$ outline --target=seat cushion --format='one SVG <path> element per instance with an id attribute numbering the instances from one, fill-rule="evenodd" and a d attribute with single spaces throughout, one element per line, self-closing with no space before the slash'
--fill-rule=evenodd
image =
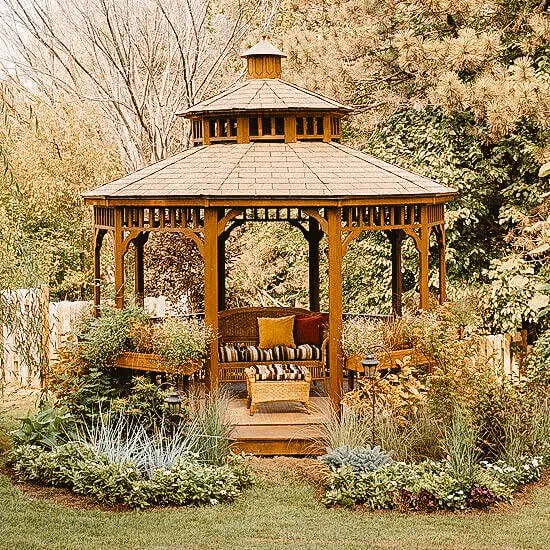
<path id="1" fill-rule="evenodd" d="M 245 361 L 244 347 L 230 344 L 220 344 L 218 356 L 219 356 L 219 361 L 223 363 L 240 362 Z"/>
<path id="2" fill-rule="evenodd" d="M 304 361 L 309 360 L 321 360 L 321 348 L 315 345 L 303 344 L 295 348 L 291 348 L 283 346 L 277 346 L 272 349 L 272 356 L 274 361 L 285 361 L 300 360 Z"/>
<path id="3" fill-rule="evenodd" d="M 283 346 L 278 346 L 268 349 L 263 349 L 257 346 L 252 345 L 246 346 L 238 346 L 230 344 L 221 344 L 219 347 L 219 361 L 223 363 L 244 362 L 285 361 L 320 361 L 322 353 L 320 346 L 305 344 L 294 348 Z"/>
<path id="4" fill-rule="evenodd" d="M 308 369 L 306 367 L 290 364 L 279 364 L 275 363 L 270 365 L 255 365 L 244 370 L 248 373 L 253 373 L 256 381 L 274 381 L 297 380 L 304 380 L 309 373 Z"/>

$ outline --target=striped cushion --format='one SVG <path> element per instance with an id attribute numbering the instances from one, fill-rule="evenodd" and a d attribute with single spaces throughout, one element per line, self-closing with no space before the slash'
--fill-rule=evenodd
<path id="1" fill-rule="evenodd" d="M 221 344 L 219 347 L 219 361 L 223 363 L 238 362 L 246 361 L 245 360 L 244 348 L 241 346 L 237 346 L 229 344 Z"/>
<path id="2" fill-rule="evenodd" d="M 286 361 L 319 361 L 321 358 L 321 349 L 319 346 L 304 344 L 294 348 L 283 346 L 277 346 L 272 348 L 264 349 L 254 345 L 244 346 L 240 346 L 229 344 L 221 344 L 219 347 L 219 361 L 223 363 L 243 362 Z"/>
<path id="3" fill-rule="evenodd" d="M 309 371 L 306 367 L 290 364 L 277 364 L 263 365 L 255 365 L 244 370 L 248 373 L 253 373 L 256 381 L 274 381 L 297 380 L 304 380 Z"/>
<path id="4" fill-rule="evenodd" d="M 273 352 L 273 360 L 277 361 L 294 360 L 300 360 L 304 361 L 309 360 L 321 360 L 321 347 L 313 345 L 304 344 L 294 348 L 279 346 L 272 348 Z"/>
<path id="5" fill-rule="evenodd" d="M 264 349 L 254 345 L 250 345 L 244 349 L 244 353 L 245 361 L 249 362 L 262 361 L 274 361 L 273 352 L 273 348 Z"/>

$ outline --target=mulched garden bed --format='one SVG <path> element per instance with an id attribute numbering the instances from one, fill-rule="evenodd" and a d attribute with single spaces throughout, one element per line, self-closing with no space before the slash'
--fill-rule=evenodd
<path id="1" fill-rule="evenodd" d="M 255 475 L 260 480 L 278 483 L 287 483 L 289 472 L 298 480 L 312 484 L 316 489 L 315 494 L 317 501 L 322 502 L 324 480 L 329 473 L 329 469 L 320 464 L 316 459 L 276 456 L 267 458 L 249 457 L 250 465 Z M 94 498 L 75 494 L 69 489 L 48 486 L 27 482 L 22 482 L 17 479 L 14 471 L 8 467 L 4 467 L 1 472 L 9 478 L 13 485 L 30 498 L 58 504 L 70 508 L 81 510 L 97 510 L 113 512 L 122 512 L 133 511 L 130 507 L 121 504 L 117 505 L 107 505 L 99 503 Z M 485 509 L 472 509 L 452 512 L 439 510 L 432 512 L 411 511 L 401 512 L 394 510 L 375 510 L 359 505 L 354 508 L 356 512 L 367 514 L 431 514 L 452 516 L 461 515 L 485 515 L 493 513 L 512 513 L 529 504 L 532 500 L 533 491 L 550 485 L 550 472 L 545 472 L 539 482 L 526 485 L 514 495 L 514 501 L 510 503 L 501 503 Z M 149 506 L 146 511 L 165 510 L 176 507 Z"/>

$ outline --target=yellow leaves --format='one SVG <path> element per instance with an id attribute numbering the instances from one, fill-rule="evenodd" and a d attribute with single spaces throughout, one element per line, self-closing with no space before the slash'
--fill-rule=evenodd
<path id="1" fill-rule="evenodd" d="M 512 288 L 520 289 L 525 288 L 525 287 L 529 282 L 529 278 L 519 274 L 517 274 L 512 277 L 509 282 L 509 286 Z"/>
<path id="2" fill-rule="evenodd" d="M 550 297 L 546 295 L 539 292 L 536 292 L 533 296 L 528 303 L 529 308 L 533 311 L 539 311 L 543 309 L 549 305 L 550 301 Z"/>

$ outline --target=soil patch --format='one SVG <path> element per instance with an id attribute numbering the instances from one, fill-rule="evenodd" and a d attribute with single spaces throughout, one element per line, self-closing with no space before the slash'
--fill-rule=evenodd
<path id="1" fill-rule="evenodd" d="M 69 489 L 54 487 L 18 480 L 13 470 L 5 467 L 2 471 L 10 480 L 15 487 L 31 498 L 47 501 L 64 506 L 81 510 L 125 511 L 132 510 L 124 505 L 106 505 L 98 502 L 91 497 L 76 494 Z"/>

